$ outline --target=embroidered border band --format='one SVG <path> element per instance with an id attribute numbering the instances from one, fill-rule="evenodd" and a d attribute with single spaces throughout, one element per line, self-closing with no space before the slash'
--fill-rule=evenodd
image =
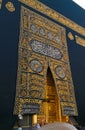
<path id="1" fill-rule="evenodd" d="M 32 7 L 32 8 L 37 10 L 42 13 L 48 16 L 57 21 L 66 26 L 80 34 L 84 36 L 85 36 L 85 28 L 82 27 L 69 19 L 65 17 L 56 11 L 52 9 L 40 2 L 36 0 L 18 0 L 21 2 L 27 5 L 28 6 Z"/>

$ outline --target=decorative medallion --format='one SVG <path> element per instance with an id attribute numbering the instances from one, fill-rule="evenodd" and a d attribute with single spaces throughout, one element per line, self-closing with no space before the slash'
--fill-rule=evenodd
<path id="1" fill-rule="evenodd" d="M 13 12 L 15 11 L 15 8 L 12 2 L 7 2 L 5 6 L 6 7 L 8 11 Z"/>
<path id="2" fill-rule="evenodd" d="M 74 40 L 74 37 L 70 31 L 68 34 L 68 38 L 71 40 Z"/>
<path id="3" fill-rule="evenodd" d="M 62 58 L 62 54 L 59 49 L 47 44 L 40 42 L 36 40 L 32 40 L 30 43 L 31 46 L 33 51 L 39 53 L 43 55 L 48 56 L 57 60 L 61 59 Z"/>
<path id="4" fill-rule="evenodd" d="M 58 77 L 63 79 L 64 77 L 65 79 L 65 73 L 62 67 L 61 66 L 57 66 L 55 70 L 56 73 Z"/>
<path id="5" fill-rule="evenodd" d="M 43 69 L 42 63 L 39 61 L 34 59 L 34 60 L 31 61 L 29 65 L 30 65 L 31 69 L 37 73 L 40 73 Z"/>

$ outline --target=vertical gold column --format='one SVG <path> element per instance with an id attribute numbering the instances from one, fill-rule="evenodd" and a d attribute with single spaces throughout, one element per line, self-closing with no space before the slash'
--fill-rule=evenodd
<path id="1" fill-rule="evenodd" d="M 45 115 L 46 119 L 46 122 L 48 122 L 48 103 L 46 101 L 46 111 Z"/>
<path id="2" fill-rule="evenodd" d="M 62 122 L 61 114 L 61 110 L 60 103 L 58 96 L 56 96 L 56 100 L 57 104 L 56 102 L 57 106 L 56 104 L 57 109 L 56 107 L 57 112 L 56 116 L 58 116 L 56 118 L 58 122 Z"/>
<path id="3" fill-rule="evenodd" d="M 68 122 L 69 118 L 69 116 L 63 116 L 62 113 L 61 109 L 60 102 L 58 97 L 56 97 L 57 105 L 57 116 L 56 114 L 57 118 L 56 116 L 58 122 Z"/>
<path id="4" fill-rule="evenodd" d="M 45 112 L 46 122 L 48 122 L 48 104 L 49 103 L 45 102 Z M 47 95 L 48 91 L 47 93 L 48 89 L 48 85 L 46 83 L 45 92 L 45 97 L 47 100 L 48 97 Z"/>
<path id="5" fill-rule="evenodd" d="M 32 118 L 32 120 L 33 124 L 37 124 L 37 114 L 34 114 Z"/>

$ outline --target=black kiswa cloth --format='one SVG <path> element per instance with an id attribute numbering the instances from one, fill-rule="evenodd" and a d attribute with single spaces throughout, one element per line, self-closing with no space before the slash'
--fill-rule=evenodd
<path id="1" fill-rule="evenodd" d="M 7 130 L 11 130 L 13 126 L 15 120 L 15 116 L 13 116 L 13 111 L 15 95 L 16 87 L 16 79 L 17 67 L 18 49 L 19 34 L 20 16 L 20 5 L 18 1 L 19 0 L 2 0 L 2 6 L 0 10 L 0 130 L 2 129 Z M 7 2 L 12 2 L 15 8 L 15 10 L 14 12 L 10 12 L 5 6 Z"/>

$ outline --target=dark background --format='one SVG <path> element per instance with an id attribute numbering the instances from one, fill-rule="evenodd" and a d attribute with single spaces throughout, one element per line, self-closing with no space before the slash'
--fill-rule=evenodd
<path id="1" fill-rule="evenodd" d="M 5 8 L 5 4 L 9 1 L 5 0 L 3 0 L 2 9 L 0 9 L 0 130 L 12 130 L 12 127 L 16 119 L 16 118 L 13 114 L 14 101 L 15 97 L 16 85 L 17 65 L 18 51 L 19 35 L 20 27 L 20 7 L 22 4 L 16 0 L 10 0 L 14 5 L 16 9 L 15 12 L 10 12 Z M 76 98 L 78 109 L 79 115 L 76 119 L 80 125 L 85 125 L 85 101 L 84 103 L 85 95 L 85 58 L 84 60 L 85 54 L 85 48 L 75 43 L 75 39 L 74 41 L 69 40 L 67 36 L 67 39 L 68 47 L 70 63 L 72 72 L 72 76 L 74 85 Z M 85 27 L 85 10 L 84 10 L 75 4 L 70 0 L 39 0 L 44 3 L 50 7 L 54 9 L 60 13 L 78 24 L 84 27 Z M 66 27 L 66 32 L 72 32 L 74 36 L 75 35 L 80 35 Z"/>

